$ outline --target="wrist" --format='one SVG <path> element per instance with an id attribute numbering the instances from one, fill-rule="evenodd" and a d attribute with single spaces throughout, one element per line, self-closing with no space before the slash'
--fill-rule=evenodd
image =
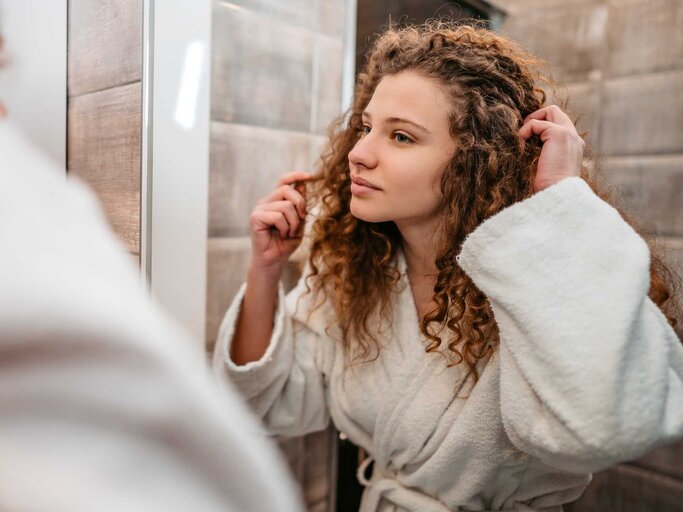
<path id="1" fill-rule="evenodd" d="M 247 271 L 247 280 L 250 281 L 255 281 L 254 280 L 278 283 L 279 281 L 285 265 L 281 263 L 262 264 L 252 259 L 249 264 Z"/>

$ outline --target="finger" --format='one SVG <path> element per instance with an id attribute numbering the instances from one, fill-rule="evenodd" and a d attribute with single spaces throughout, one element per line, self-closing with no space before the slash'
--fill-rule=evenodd
<path id="1" fill-rule="evenodd" d="M 301 194 L 305 201 L 307 194 L 307 190 L 306 181 L 296 181 L 295 183 L 291 185 L 295 190 Z"/>
<path id="2" fill-rule="evenodd" d="M 276 189 L 273 193 L 258 201 L 256 205 L 262 205 L 283 200 L 289 200 L 294 204 L 301 217 L 305 217 L 306 211 L 306 202 L 304 196 L 298 191 L 288 185 L 284 185 Z"/>
<path id="3" fill-rule="evenodd" d="M 271 228 L 275 228 L 282 239 L 288 238 L 289 226 L 282 212 L 272 211 L 265 211 L 255 210 L 251 215 L 251 220 L 253 228 L 257 231 L 267 230 Z"/>
<path id="4" fill-rule="evenodd" d="M 575 129 L 574 125 L 569 116 L 556 105 L 549 105 L 531 113 L 524 119 L 523 124 L 525 124 L 530 120 L 535 119 L 548 121 L 568 128 Z"/>
<path id="5" fill-rule="evenodd" d="M 262 211 L 274 211 L 281 212 L 285 217 L 289 225 L 289 235 L 294 237 L 301 221 L 297 210 L 292 202 L 287 200 L 283 200 L 259 205 L 255 208 Z"/>
<path id="6" fill-rule="evenodd" d="M 278 187 L 284 185 L 290 185 L 297 181 L 305 181 L 310 179 L 314 176 L 312 174 L 304 171 L 296 171 L 283 175 L 278 181 Z"/>
<path id="7" fill-rule="evenodd" d="M 543 141 L 547 140 L 549 134 L 549 130 L 558 126 L 550 121 L 545 121 L 534 119 L 532 119 L 521 128 L 518 133 L 521 138 L 525 140 L 529 139 L 531 136 L 536 135 L 540 136 Z"/>

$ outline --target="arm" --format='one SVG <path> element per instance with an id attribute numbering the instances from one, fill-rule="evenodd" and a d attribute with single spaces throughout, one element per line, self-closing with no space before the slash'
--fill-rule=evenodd
<path id="1" fill-rule="evenodd" d="M 617 211 L 599 199 L 581 178 L 568 178 L 487 220 L 465 240 L 458 262 L 488 297 L 501 333 L 501 408 L 507 434 L 520 449 L 554 466 L 574 472 L 593 472 L 620 461 L 637 458 L 654 447 L 683 435 L 683 347 L 662 313 L 649 298 L 649 252 L 646 243 L 622 220 Z"/>
<path id="2" fill-rule="evenodd" d="M 325 336 L 325 327 L 330 317 L 325 305 L 308 316 L 309 296 L 299 299 L 306 289 L 304 282 L 306 271 L 297 286 L 285 297 L 282 285 L 278 284 L 278 298 L 273 320 L 265 323 L 273 326 L 265 350 L 258 359 L 240 364 L 230 357 L 235 339 L 240 311 L 245 307 L 249 283 L 243 285 L 227 312 L 221 325 L 214 354 L 214 370 L 216 374 L 236 385 L 271 434 L 296 436 L 324 429 L 330 421 L 326 399 L 325 366 L 330 359 L 325 353 L 334 346 Z M 251 340 L 244 338 L 243 342 L 248 344 Z"/>
<path id="3" fill-rule="evenodd" d="M 250 265 L 243 302 L 236 322 L 234 338 L 231 344 L 230 357 L 235 364 L 240 365 L 261 359 L 269 344 L 273 330 L 273 321 L 277 303 L 279 282 L 281 273 L 280 267 L 265 269 L 260 269 Z"/>

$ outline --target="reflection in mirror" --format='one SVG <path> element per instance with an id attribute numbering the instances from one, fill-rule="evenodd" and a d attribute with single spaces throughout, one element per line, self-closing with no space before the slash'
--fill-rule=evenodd
<path id="1" fill-rule="evenodd" d="M 274 190 L 281 175 L 296 170 L 313 171 L 326 139 L 327 126 L 341 111 L 344 98 L 344 72 L 352 78 L 353 66 L 345 52 L 349 44 L 352 58 L 355 1 L 308 0 L 278 1 L 235 0 L 213 2 L 210 165 L 207 303 L 207 347 L 213 346 L 222 316 L 244 280 L 250 255 L 249 216 L 257 201 Z M 333 494 L 334 465 L 334 432 L 328 430 L 280 442 L 297 479 L 302 483 L 308 507 L 327 510 Z M 293 261 L 285 272 L 284 280 L 288 289 L 296 282 L 300 269 Z"/>
<path id="2" fill-rule="evenodd" d="M 359 131 L 352 144 L 349 138 L 337 137 L 339 165 L 324 164 L 349 187 L 336 189 L 327 207 L 329 244 L 318 254 L 328 264 L 337 258 L 338 274 L 329 265 L 321 273 L 335 286 L 317 317 L 297 316 L 296 300 L 277 298 L 277 279 L 282 271 L 285 292 L 293 289 L 309 254 L 295 251 L 305 214 L 300 194 L 305 175 L 288 175 L 292 171 L 317 172 L 327 126 L 339 112 L 346 31 L 328 20 L 349 19 L 348 11 L 329 16 L 334 2 L 214 1 L 207 345 L 216 345 L 216 370 L 236 382 L 272 432 L 283 435 L 282 446 L 305 492 L 309 507 L 316 510 L 508 509 L 519 503 L 532 509 L 557 510 L 582 495 L 590 474 L 634 458 L 601 474 L 582 500 L 567 506 L 573 511 L 589 510 L 610 486 L 612 505 L 629 491 L 610 483 L 621 478 L 654 482 L 659 474 L 681 477 L 666 454 L 678 453 L 680 444 L 641 458 L 657 441 L 673 440 L 679 427 L 655 422 L 648 439 L 639 444 L 629 437 L 622 444 L 603 446 L 600 435 L 618 439 L 622 428 L 641 431 L 640 417 L 609 417 L 603 425 L 597 420 L 603 412 L 667 397 L 640 396 L 637 390 L 617 396 L 589 377 L 599 372 L 619 382 L 634 382 L 633 374 L 604 372 L 604 357 L 631 358 L 621 352 L 620 325 L 656 321 L 661 345 L 682 351 L 665 315 L 677 316 L 674 300 L 665 300 L 674 289 L 665 269 L 681 267 L 671 259 L 667 264 L 658 259 L 662 255 L 652 237 L 680 254 L 678 159 L 652 156 L 661 151 L 683 151 L 670 136 L 646 119 L 647 131 L 633 126 L 637 111 L 628 108 L 637 91 L 656 90 L 672 101 L 671 90 L 655 74 L 669 73 L 675 82 L 679 77 L 671 56 L 654 64 L 643 55 L 637 65 L 620 57 L 621 49 L 608 43 L 622 40 L 630 19 L 626 12 L 603 2 L 364 2 L 358 6 L 356 55 L 362 67 L 368 38 L 386 22 L 385 15 L 418 23 L 447 9 L 489 20 L 490 29 L 521 43 L 550 63 L 559 87 L 538 77 L 536 92 L 529 77 L 506 59 L 533 65 L 517 46 L 476 33 L 448 36 L 472 52 L 433 73 L 461 70 L 445 82 L 470 102 L 468 122 L 458 129 L 473 135 L 457 141 L 484 153 L 449 168 L 481 173 L 476 185 L 489 187 L 507 172 L 519 171 L 521 183 L 501 185 L 487 203 L 480 196 L 439 206 L 460 216 L 446 238 L 451 253 L 426 238 L 410 238 L 419 219 L 420 232 L 443 234 L 442 225 L 425 223 L 434 210 L 419 188 L 426 180 L 409 181 L 412 173 L 443 168 L 437 156 L 457 154 L 448 135 L 448 98 L 425 77 L 387 72 L 389 77 L 359 88 L 349 128 Z M 566 225 L 556 204 L 568 193 L 575 205 L 571 221 L 585 217 L 585 211 L 611 212 L 591 190 L 606 190 L 610 204 L 618 191 L 642 186 L 651 196 L 634 197 L 623 208 L 652 224 L 642 227 L 625 217 L 649 243 L 654 257 L 650 298 L 662 311 L 637 309 L 636 317 L 618 318 L 610 329 L 605 301 L 590 302 L 612 289 L 612 302 L 645 303 L 644 291 L 634 289 L 637 269 L 613 253 L 636 254 L 643 241 L 618 217 L 591 215 L 580 234 L 598 247 L 592 252 L 610 258 L 615 288 L 582 289 L 597 280 L 568 261 L 545 272 L 562 295 L 581 293 L 579 317 L 553 316 L 553 297 L 537 295 L 516 279 L 529 274 L 528 264 L 506 274 L 497 255 L 516 254 L 514 213 L 535 204 L 559 225 Z M 562 109 L 545 110 L 545 122 L 564 125 L 578 149 L 560 160 L 568 163 L 563 180 L 539 179 L 548 175 L 540 151 L 555 146 L 528 133 L 517 159 L 502 151 L 492 160 L 490 145 L 516 133 L 526 116 L 553 102 Z M 346 328 L 362 341 L 364 331 L 355 329 L 370 311 L 370 338 L 390 331 L 381 359 L 351 368 L 345 385 L 323 320 L 332 318 L 339 338 Z M 525 246 L 528 261 L 540 259 L 545 246 L 576 248 L 572 238 L 562 238 L 565 230 L 551 230 L 547 245 Z M 427 127 L 430 135 L 387 127 L 397 111 Z M 452 364 L 439 366 L 439 350 L 426 351 L 418 343 L 395 348 L 404 338 L 432 340 Z M 536 471 L 556 483 L 542 492 L 514 471 Z M 372 308 L 396 290 L 386 331 Z M 382 247 L 400 286 L 383 272 L 373 273 L 368 253 L 382 261 Z M 389 69 L 395 56 L 387 38 L 378 47 L 377 54 Z M 509 298 L 487 280 L 487 271 L 512 284 Z M 460 311 L 458 320 L 435 334 L 427 328 Z M 438 335 L 444 332 L 465 334 L 462 345 L 448 345 Z M 379 209 L 373 198 L 394 194 L 402 199 Z M 392 36 L 398 50 L 413 44 L 406 34 Z M 487 482 L 515 482 L 512 495 Z M 575 360 L 585 361 L 570 377 L 563 365 Z M 649 102 L 673 126 L 678 126 L 661 104 Z M 641 170 L 652 164 L 664 170 L 650 179 Z M 448 38 L 434 39 L 429 49 L 435 56 Z M 562 402 L 568 388 L 583 408 Z M 335 437 L 329 425 L 328 406 L 339 431 Z M 528 336 L 513 336 L 518 321 Z M 526 217 L 532 233 L 545 231 Z M 600 342 L 603 361 L 590 351 Z M 538 310 L 553 322 L 538 324 Z M 344 200 L 336 217 L 328 209 Z M 648 496 L 641 496 L 642 510 L 648 510 Z M 348 174 L 366 181 L 348 184 Z M 505 260 L 505 268 L 514 269 L 519 262 Z M 465 402 L 457 392 L 479 397 Z M 511 208 L 483 226 L 492 214 Z M 651 276 L 639 266 L 640 280 Z M 413 45 L 417 55 L 428 46 Z M 599 175 L 599 156 L 606 172 Z M 661 196 L 663 204 L 647 203 Z"/>

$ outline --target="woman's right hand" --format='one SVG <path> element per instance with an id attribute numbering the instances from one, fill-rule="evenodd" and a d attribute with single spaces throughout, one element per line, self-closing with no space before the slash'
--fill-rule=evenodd
<path id="1" fill-rule="evenodd" d="M 263 269 L 273 269 L 281 271 L 290 256 L 301 243 L 306 215 L 305 182 L 313 177 L 310 173 L 299 171 L 284 175 L 280 178 L 277 189 L 271 194 L 258 201 L 250 217 L 250 221 L 252 252 L 252 267 Z"/>

